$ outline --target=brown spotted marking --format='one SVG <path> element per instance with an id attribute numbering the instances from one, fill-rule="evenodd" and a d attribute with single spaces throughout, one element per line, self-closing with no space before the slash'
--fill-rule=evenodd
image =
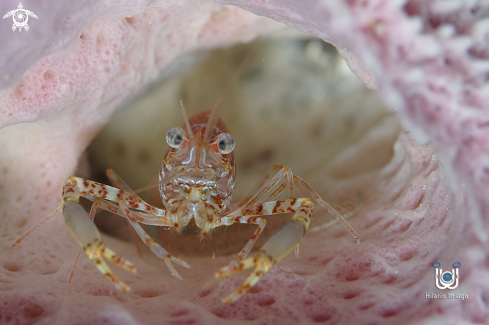
<path id="1" fill-rule="evenodd" d="M 113 274 L 109 273 L 105 273 L 104 275 L 108 278 L 109 278 L 111 282 L 116 283 L 118 282 Z"/>
<path id="2" fill-rule="evenodd" d="M 261 228 L 257 228 L 256 232 L 253 234 L 252 238 L 253 240 L 257 238 L 258 238 L 258 237 L 261 233 Z"/>
<path id="3" fill-rule="evenodd" d="M 280 194 L 285 189 L 286 185 L 286 183 L 281 184 L 274 192 L 271 193 L 269 197 L 272 198 L 274 198 Z"/>
<path id="4" fill-rule="evenodd" d="M 263 204 L 259 204 L 257 207 L 256 212 L 257 214 L 261 215 L 263 211 Z"/>

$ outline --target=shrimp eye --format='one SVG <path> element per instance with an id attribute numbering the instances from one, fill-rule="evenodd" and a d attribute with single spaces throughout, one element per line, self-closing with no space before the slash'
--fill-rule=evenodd
<path id="1" fill-rule="evenodd" d="M 217 145 L 220 153 L 223 154 L 228 154 L 232 152 L 234 150 L 235 146 L 235 141 L 233 137 L 229 134 L 227 133 L 220 133 L 217 139 Z"/>
<path id="2" fill-rule="evenodd" d="M 174 127 L 167 132 L 166 136 L 166 140 L 169 146 L 170 146 L 177 149 L 181 147 L 182 144 L 186 138 L 185 132 L 182 128 L 178 127 Z"/>

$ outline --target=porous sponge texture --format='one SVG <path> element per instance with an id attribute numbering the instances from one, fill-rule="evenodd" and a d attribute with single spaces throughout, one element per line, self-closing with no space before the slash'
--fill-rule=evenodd
<path id="1" fill-rule="evenodd" d="M 178 56 L 200 48 L 210 48 L 247 40 L 275 26 L 269 21 L 232 7 L 225 7 L 209 2 L 130 2 L 90 5 L 86 23 L 68 44 L 46 57 L 40 56 L 18 83 L 0 93 L 1 156 L 0 167 L 1 241 L 0 320 L 8 324 L 55 323 L 61 324 L 76 323 L 95 324 L 222 323 L 254 321 L 268 323 L 402 323 L 427 321 L 440 318 L 447 322 L 487 322 L 489 288 L 481 279 L 487 278 L 487 227 L 488 147 L 487 114 L 488 38 L 487 5 L 452 1 L 447 6 L 441 1 L 386 2 L 379 1 L 269 1 L 233 1 L 227 2 L 315 34 L 339 47 L 355 71 L 372 88 L 376 89 L 389 107 L 398 110 L 401 121 L 418 141 L 434 140 L 438 154 L 429 143 L 423 147 L 404 136 L 399 139 L 393 159 L 377 176 L 370 179 L 372 191 L 365 199 L 362 219 L 354 226 L 362 231 L 362 245 L 356 245 L 341 228 L 311 234 L 302 242 L 300 260 L 290 256 L 271 271 L 238 303 L 224 306 L 219 299 L 242 283 L 244 277 L 233 277 L 221 286 L 216 284 L 200 289 L 216 269 L 228 262 L 228 258 L 192 259 L 192 270 L 182 272 L 183 282 L 172 279 L 153 256 L 140 261 L 132 246 L 107 237 L 106 243 L 134 262 L 140 271 L 136 277 L 118 273 L 134 289 L 125 295 L 113 289 L 86 259 L 81 262 L 73 284 L 69 286 L 66 281 L 77 248 L 61 219 L 54 221 L 12 251 L 9 246 L 26 229 L 58 205 L 62 181 L 72 174 L 81 154 L 90 141 L 124 100 L 155 79 L 164 68 Z M 460 257 L 463 267 L 460 290 L 469 294 L 469 299 L 434 301 L 423 296 L 433 288 L 433 261 Z"/>

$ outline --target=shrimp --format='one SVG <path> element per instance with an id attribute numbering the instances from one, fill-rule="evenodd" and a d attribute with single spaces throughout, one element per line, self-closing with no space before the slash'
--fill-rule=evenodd
<path id="1" fill-rule="evenodd" d="M 103 257 L 123 269 L 136 274 L 135 266 L 106 246 L 93 220 L 97 209 L 104 209 L 125 218 L 141 239 L 157 257 L 163 260 L 174 277 L 182 279 L 172 263 L 190 269 L 186 262 L 171 255 L 150 237 L 141 224 L 174 228 L 179 233 L 193 219 L 200 232 L 200 238 L 204 240 L 216 227 L 229 226 L 236 223 L 257 225 L 255 232 L 242 249 L 228 265 L 218 270 L 213 276 L 224 281 L 231 276 L 248 269 L 255 268 L 243 284 L 221 301 L 225 303 L 235 302 L 254 286 L 271 268 L 297 248 L 309 227 L 314 207 L 313 200 L 336 217 L 359 243 L 359 236 L 344 218 L 315 192 L 303 179 L 295 175 L 289 167 L 276 164 L 271 167 L 249 196 L 234 204 L 230 203 L 236 186 L 236 166 L 234 156 L 235 140 L 219 117 L 220 104 L 228 88 L 240 73 L 250 56 L 250 52 L 221 95 L 213 109 L 188 118 L 182 100 L 180 105 L 184 123 L 183 127 L 174 127 L 167 132 L 166 139 L 169 146 L 160 168 L 158 185 L 164 208 L 160 209 L 145 202 L 111 169 L 107 170 L 107 175 L 113 186 L 73 176 L 68 178 L 63 184 L 62 203 L 54 212 L 36 224 L 15 242 L 12 247 L 17 245 L 36 229 L 59 214 L 63 214 L 67 226 L 80 247 L 76 262 L 83 250 L 98 270 L 118 289 L 124 292 L 131 289 L 117 277 L 106 263 Z M 252 256 L 248 256 L 266 225 L 264 216 L 285 213 L 293 215 L 291 220 L 280 229 Z M 84 197 L 94 202 L 89 214 L 79 203 L 80 197 Z M 296 197 L 294 189 L 300 186 L 310 197 Z M 287 189 L 288 198 L 284 200 L 275 199 Z"/>

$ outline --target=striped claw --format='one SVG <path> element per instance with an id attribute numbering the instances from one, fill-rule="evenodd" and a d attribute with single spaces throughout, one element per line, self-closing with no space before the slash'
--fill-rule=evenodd
<path id="1" fill-rule="evenodd" d="M 263 277 L 265 273 L 269 271 L 272 266 L 276 264 L 271 257 L 267 255 L 265 251 L 259 251 L 255 256 L 246 258 L 246 259 L 240 262 L 233 261 L 230 265 L 222 268 L 215 274 L 215 278 L 225 279 L 233 274 L 246 270 L 255 266 L 255 270 L 251 273 L 241 286 L 236 289 L 236 290 L 226 297 L 222 299 L 222 302 L 227 303 L 231 303 L 236 301 L 247 292 Z"/>
<path id="2" fill-rule="evenodd" d="M 102 242 L 99 245 L 93 248 L 90 248 L 85 251 L 88 256 L 95 264 L 98 270 L 118 289 L 124 292 L 129 291 L 130 287 L 121 281 L 112 271 L 105 262 L 101 256 L 105 257 L 111 262 L 125 270 L 136 274 L 136 269 L 134 265 L 129 261 L 121 257 L 107 247 Z"/>
<path id="3" fill-rule="evenodd" d="M 98 231 L 88 214 L 80 204 L 76 202 L 67 200 L 63 205 L 63 213 L 67 224 L 74 237 L 90 259 L 92 260 L 99 271 L 118 289 L 125 292 L 130 290 L 130 287 L 119 280 L 108 266 L 103 259 L 103 256 L 116 265 L 132 273 L 136 273 L 136 268 L 131 262 L 121 257 L 109 248 L 105 246 Z"/>
<path id="4" fill-rule="evenodd" d="M 225 303 L 229 303 L 234 302 L 242 296 L 262 278 L 266 272 L 285 257 L 296 248 L 308 228 L 313 207 L 312 202 L 306 200 L 300 204 L 301 208 L 297 208 L 293 220 L 284 226 L 268 240 L 262 248 L 253 256 L 240 261 L 232 261 L 229 265 L 222 268 L 215 274 L 215 278 L 225 279 L 233 274 L 255 267 L 254 271 L 247 278 L 242 285 L 229 295 L 221 300 Z"/>

